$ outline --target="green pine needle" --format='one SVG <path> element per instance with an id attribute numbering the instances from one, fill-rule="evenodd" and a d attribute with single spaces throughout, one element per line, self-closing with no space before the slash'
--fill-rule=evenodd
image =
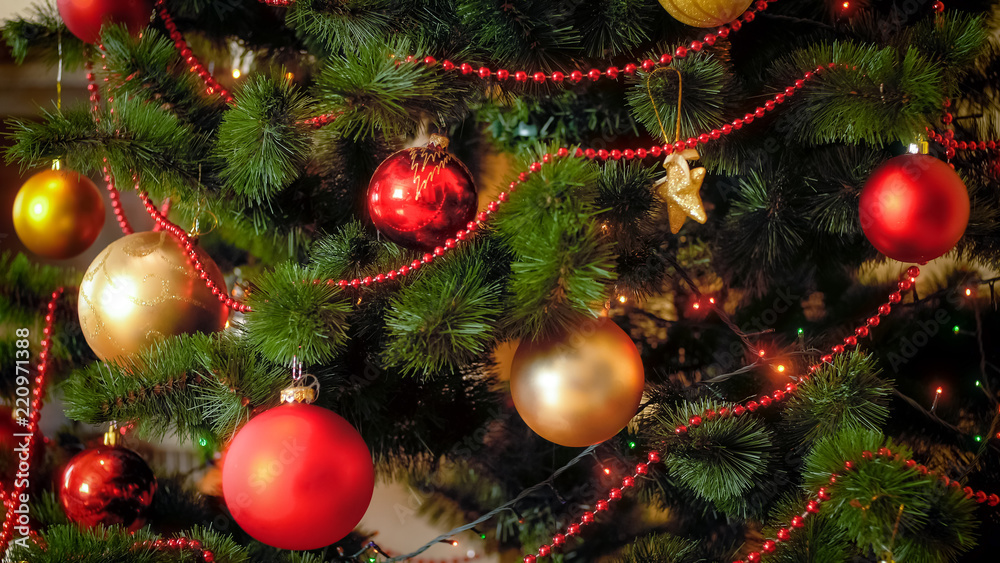
<path id="1" fill-rule="evenodd" d="M 672 409 L 666 409 L 656 415 L 657 424 L 655 432 L 665 443 L 666 456 L 664 461 L 671 475 L 703 498 L 715 503 L 726 503 L 742 496 L 764 478 L 773 451 L 773 436 L 760 420 L 750 417 L 715 417 L 689 429 L 686 436 L 677 436 L 673 430 L 679 425 L 687 425 L 690 417 L 701 414 L 707 409 L 719 410 L 724 403 L 704 399 L 696 402 L 685 402 Z"/>
<path id="2" fill-rule="evenodd" d="M 461 118 L 468 103 L 473 83 L 457 79 L 454 73 L 444 73 L 430 65 L 402 63 L 407 55 L 422 57 L 423 48 L 403 39 L 389 42 L 369 41 L 355 45 L 358 51 L 349 57 L 332 58 L 317 79 L 317 95 L 322 111 L 339 114 L 337 119 L 325 128 L 355 139 L 380 135 L 388 138 L 416 132 L 425 118 L 446 122 Z"/>
<path id="3" fill-rule="evenodd" d="M 459 366 L 487 350 L 501 312 L 501 284 L 489 278 L 489 263 L 502 263 L 505 257 L 494 250 L 497 244 L 487 241 L 473 246 L 467 246 L 440 265 L 436 265 L 393 298 L 385 320 L 388 331 L 384 356 L 387 364 L 401 369 L 408 374 L 432 376 L 445 365 Z"/>
<path id="4" fill-rule="evenodd" d="M 261 275 L 256 281 L 258 289 L 250 294 L 248 302 L 254 310 L 245 319 L 246 337 L 253 348 L 272 362 L 283 365 L 290 365 L 294 357 L 306 364 L 328 363 L 347 343 L 347 319 L 353 307 L 338 287 L 325 283 L 312 283 L 321 277 L 316 268 L 305 268 L 286 262 L 271 272 Z"/>
<path id="5" fill-rule="evenodd" d="M 221 176 L 227 188 L 247 199 L 259 203 L 269 200 L 286 187 L 299 175 L 309 148 L 309 139 L 306 126 L 298 122 L 306 117 L 307 110 L 305 98 L 289 80 L 257 75 L 245 82 L 237 92 L 235 107 L 226 113 L 218 132 L 218 139 L 213 152 L 223 163 Z"/>
<path id="6" fill-rule="evenodd" d="M 837 356 L 832 364 L 826 364 L 812 375 L 809 380 L 799 385 L 798 392 L 791 396 L 786 405 L 786 419 L 796 437 L 810 441 L 847 429 L 864 429 L 877 430 L 882 427 L 890 414 L 887 407 L 892 382 L 881 379 L 874 356 L 854 352 Z"/>
<path id="7" fill-rule="evenodd" d="M 806 487 L 813 492 L 820 486 L 825 486 L 832 498 L 822 504 L 822 512 L 833 520 L 861 550 L 882 553 L 891 545 L 895 559 L 923 563 L 942 563 L 954 561 L 974 545 L 975 517 L 975 501 L 966 497 L 961 488 L 947 486 L 936 476 L 923 474 L 914 467 L 908 467 L 900 458 L 889 459 L 879 456 L 865 462 L 861 456 L 864 451 L 875 453 L 884 445 L 905 460 L 913 456 L 908 449 L 886 441 L 876 432 L 858 429 L 843 431 L 820 439 L 806 459 Z M 854 469 L 845 472 L 844 464 L 848 459 L 854 463 Z M 829 484 L 829 474 L 839 473 L 836 483 Z"/>
<path id="8" fill-rule="evenodd" d="M 589 315 L 607 299 L 610 284 L 614 279 L 611 245 L 604 236 L 595 220 L 597 213 L 593 203 L 596 197 L 597 171 L 593 163 L 577 158 L 558 158 L 518 186 L 518 195 L 507 203 L 496 216 L 496 230 L 514 252 L 515 259 L 511 266 L 513 274 L 509 287 L 511 294 L 510 321 L 512 329 L 523 335 L 535 337 L 545 332 L 562 330 L 570 326 L 582 315 Z"/>
<path id="9" fill-rule="evenodd" d="M 327 278 L 341 279 L 362 278 L 373 271 L 383 271 L 391 269 L 400 261 L 404 253 L 402 248 L 386 240 L 377 240 L 370 236 L 362 223 L 355 220 L 346 224 L 335 233 L 316 240 L 311 247 L 311 263 Z"/>
<path id="10" fill-rule="evenodd" d="M 697 544 L 693 541 L 666 533 L 659 533 L 642 537 L 624 548 L 620 554 L 614 558 L 614 563 L 696 563 L 704 560 L 695 556 Z"/>

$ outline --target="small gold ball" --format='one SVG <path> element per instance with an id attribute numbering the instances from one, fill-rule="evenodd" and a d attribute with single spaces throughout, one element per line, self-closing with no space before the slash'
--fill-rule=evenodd
<path id="1" fill-rule="evenodd" d="M 34 254 L 52 259 L 65 259 L 74 257 L 90 247 L 102 230 L 105 219 L 105 207 L 100 193 L 95 185 L 85 176 L 67 169 L 41 171 L 29 178 L 18 191 L 12 210 L 14 228 L 21 242 Z"/>

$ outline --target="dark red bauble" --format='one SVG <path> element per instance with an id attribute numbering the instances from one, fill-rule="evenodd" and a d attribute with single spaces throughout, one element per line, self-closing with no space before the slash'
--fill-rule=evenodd
<path id="1" fill-rule="evenodd" d="M 374 486 L 374 469 L 370 452 L 362 437 L 346 420 L 329 410 L 314 405 L 293 403 L 275 407 L 251 419 L 234 437 L 227 452 L 222 474 L 223 495 L 227 506 L 239 526 L 257 540 L 280 549 L 299 550 L 317 549 L 335 543 L 350 533 L 363 517 L 372 498 Z"/>
<path id="2" fill-rule="evenodd" d="M 147 510 L 151 504 L 157 487 L 155 477 L 146 462 L 136 453 L 125 448 L 102 446 L 83 451 L 70 459 L 62 473 L 59 489 L 60 501 L 69 519 L 88 528 L 101 524 L 108 525 L 120 525 L 133 531 L 143 526 Z"/>
<path id="3" fill-rule="evenodd" d="M 58 0 L 57 4 L 59 13 L 70 32 L 86 43 L 98 43 L 101 27 L 105 24 L 123 24 L 135 36 L 149 24 L 152 11 L 152 2 L 148 0 Z"/>
<path id="4" fill-rule="evenodd" d="M 908 154 L 892 158 L 877 168 L 865 184 L 860 196 L 859 213 L 863 232 L 874 247 L 890 258 L 903 262 L 923 263 L 943 255 L 953 248 L 965 232 L 970 212 L 970 201 L 966 187 L 954 170 L 943 161 L 926 155 Z"/>
<path id="5" fill-rule="evenodd" d="M 452 238 L 474 218 L 478 200 L 472 175 L 464 164 L 446 151 L 448 142 L 446 138 L 434 135 L 426 146 L 398 151 L 382 162 L 373 174 L 367 194 L 367 209 L 376 228 L 388 239 L 408 249 L 427 251 L 443 245 L 448 238 Z"/>

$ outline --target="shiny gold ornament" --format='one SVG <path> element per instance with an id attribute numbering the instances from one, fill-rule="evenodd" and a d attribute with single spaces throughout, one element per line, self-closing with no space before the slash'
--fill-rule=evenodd
<path id="1" fill-rule="evenodd" d="M 208 289 L 179 243 L 165 232 L 143 232 L 127 236 L 112 243 L 97 256 L 84 275 L 79 294 L 79 316 L 82 331 L 88 343 L 99 358 L 108 361 L 130 356 L 165 338 L 186 333 L 220 331 L 225 327 L 229 309 Z M 220 289 L 226 287 L 222 273 L 206 252 L 196 247 L 204 272 Z"/>
<path id="2" fill-rule="evenodd" d="M 638 352 L 630 337 L 609 319 L 603 318 L 584 320 L 565 333 L 537 342 L 524 341 L 519 345 L 512 363 L 510 387 L 515 408 L 529 427 L 545 439 L 564 446 L 577 447 L 600 443 L 612 437 L 628 424 L 637 411 L 644 387 L 644 369 Z"/>
<path id="3" fill-rule="evenodd" d="M 63 169 L 53 169 L 40 172 L 29 178 L 23 185 L 16 196 L 13 207 L 13 224 L 19 239 L 32 253 L 51 259 L 66 259 L 80 254 L 94 242 L 102 230 L 105 219 L 105 209 L 101 195 L 96 186 L 86 177 L 74 171 Z"/>
<path id="4" fill-rule="evenodd" d="M 691 26 L 704 28 L 720 26 L 734 20 L 747 10 L 753 0 L 659 0 L 661 4 L 671 16 L 681 22 Z"/>
<path id="5" fill-rule="evenodd" d="M 669 223 L 672 233 L 677 234 L 688 217 L 703 224 L 707 221 L 707 217 L 700 194 L 700 188 L 705 176 L 706 170 L 702 168 L 689 169 L 686 158 L 698 159 L 697 153 L 672 153 L 665 160 L 663 165 L 667 175 L 655 184 L 660 197 L 667 203 Z"/>

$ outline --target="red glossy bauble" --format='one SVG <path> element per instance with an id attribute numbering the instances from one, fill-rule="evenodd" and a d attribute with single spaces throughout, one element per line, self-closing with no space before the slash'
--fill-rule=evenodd
<path id="1" fill-rule="evenodd" d="M 374 469 L 370 453 L 363 439 L 346 420 L 329 410 L 314 405 L 293 403 L 275 407 L 253 418 L 234 436 L 228 450 L 222 476 L 223 495 L 227 506 L 239 526 L 257 540 L 280 549 L 307 550 L 325 547 L 342 539 L 360 522 L 371 500 L 374 487 Z"/>
<path id="2" fill-rule="evenodd" d="M 103 446 L 83 451 L 70 459 L 62 473 L 59 489 L 60 501 L 67 516 L 70 520 L 88 528 L 101 524 L 108 525 L 120 525 L 132 531 L 139 529 L 145 522 L 145 516 L 157 488 L 155 477 L 146 462 L 134 452 L 125 448 Z"/>
<path id="3" fill-rule="evenodd" d="M 472 175 L 464 164 L 446 151 L 447 138 L 434 135 L 426 146 L 398 151 L 381 163 L 374 173 L 367 193 L 367 208 L 374 225 L 386 238 L 408 249 L 427 251 L 442 245 L 474 218 L 477 205 L 477 195 Z"/>
<path id="4" fill-rule="evenodd" d="M 954 170 L 941 160 L 926 155 L 908 154 L 892 158 L 877 168 L 865 184 L 860 196 L 859 215 L 863 232 L 875 248 L 890 258 L 903 262 L 915 262 L 922 263 L 940 256 L 951 250 L 963 235 L 969 219 L 970 203 L 966 187 Z"/>
<path id="5" fill-rule="evenodd" d="M 57 0 L 58 10 L 68 29 L 77 37 L 86 43 L 98 43 L 102 25 L 111 23 L 118 24 L 124 24 L 132 34 L 136 35 L 149 24 L 152 11 L 152 0 Z"/>

